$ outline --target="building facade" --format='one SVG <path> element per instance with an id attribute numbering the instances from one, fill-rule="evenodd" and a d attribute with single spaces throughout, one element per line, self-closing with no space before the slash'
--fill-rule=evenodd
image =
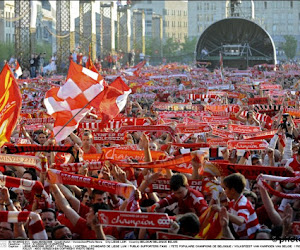
<path id="1" fill-rule="evenodd" d="M 0 1 L 0 16 L 2 17 L 0 20 L 0 33 L 2 34 L 0 37 L 0 42 L 5 43 L 13 43 L 15 40 L 14 23 L 13 21 L 15 17 L 14 10 L 14 1 L 10 1 L 4 0 L 6 1 Z"/>
<path id="2" fill-rule="evenodd" d="M 149 1 L 146 0 L 142 1 L 132 1 L 132 10 L 143 10 L 145 14 L 145 34 L 146 38 L 152 38 L 152 15 L 158 15 L 162 16 L 163 24 L 163 39 L 171 38 L 171 37 L 175 40 L 180 42 L 184 42 L 184 38 L 188 35 L 188 1 Z"/>
<path id="3" fill-rule="evenodd" d="M 300 56 L 300 1 L 259 1 L 247 0 L 233 1 L 225 0 L 223 1 L 188 1 L 188 36 L 191 38 L 195 37 L 199 38 L 206 28 L 216 21 L 229 17 L 239 17 L 251 20 L 258 24 L 270 34 L 275 44 L 278 58 L 279 59 L 285 58 L 284 53 L 280 45 L 285 42 L 284 36 L 289 35 L 294 36 L 298 42 L 297 51 L 297 56 Z"/>

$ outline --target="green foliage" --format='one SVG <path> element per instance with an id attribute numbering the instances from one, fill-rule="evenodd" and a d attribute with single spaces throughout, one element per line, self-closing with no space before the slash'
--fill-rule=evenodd
<path id="1" fill-rule="evenodd" d="M 50 60 L 52 56 L 52 45 L 49 43 L 40 43 L 36 44 L 36 50 L 35 50 L 37 54 L 46 52 L 45 60 L 44 58 L 46 65 L 51 62 L 50 61 Z"/>
<path id="2" fill-rule="evenodd" d="M 196 37 L 192 38 L 185 37 L 185 42 L 183 43 L 181 43 L 181 53 L 183 54 L 187 54 L 194 53 L 197 42 L 197 38 Z"/>
<path id="3" fill-rule="evenodd" d="M 165 57 L 169 57 L 174 56 L 180 51 L 180 43 L 177 42 L 172 39 L 174 38 L 168 38 L 163 45 L 163 54 Z"/>
<path id="4" fill-rule="evenodd" d="M 293 59 L 296 55 L 297 45 L 297 41 L 294 37 L 290 35 L 283 36 L 285 37 L 286 42 L 282 44 L 282 48 L 284 51 L 288 59 Z"/>
<path id="5" fill-rule="evenodd" d="M 0 42 L 0 62 L 2 66 L 4 60 L 5 60 L 9 61 L 10 57 L 14 55 L 15 54 L 14 45 L 13 43 L 6 43 Z"/>

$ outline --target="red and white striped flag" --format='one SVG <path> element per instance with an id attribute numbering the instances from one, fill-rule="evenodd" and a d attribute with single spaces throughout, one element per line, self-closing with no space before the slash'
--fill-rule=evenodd
<path id="1" fill-rule="evenodd" d="M 101 123 L 104 124 L 116 117 L 123 109 L 125 106 L 127 102 L 128 95 L 131 93 L 131 89 L 125 84 L 121 77 L 119 77 L 107 87 L 95 100 L 94 105 L 92 105 L 99 109 L 98 110 L 98 115 L 101 116 Z"/>
<path id="2" fill-rule="evenodd" d="M 22 74 L 22 70 L 17 60 L 16 61 L 16 65 L 15 69 L 16 79 L 18 79 Z"/>
<path id="3" fill-rule="evenodd" d="M 90 110 L 90 106 L 92 106 L 95 98 L 97 96 L 105 89 L 106 85 L 103 79 L 99 74 L 81 66 L 71 61 L 68 73 L 67 80 L 63 86 L 50 89 L 46 94 L 44 101 L 47 111 L 55 120 L 53 132 L 57 141 L 60 141 L 64 139 L 69 135 L 77 128 L 80 121 Z M 99 105 L 99 98 L 98 102 L 96 106 Z"/>

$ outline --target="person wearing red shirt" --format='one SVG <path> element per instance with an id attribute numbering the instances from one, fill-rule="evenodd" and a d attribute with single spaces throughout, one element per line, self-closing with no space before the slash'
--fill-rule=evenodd
<path id="1" fill-rule="evenodd" d="M 170 189 L 172 190 L 172 194 L 161 200 L 157 203 L 155 203 L 152 207 L 147 210 L 151 211 L 168 206 L 178 201 L 179 214 L 184 214 L 190 212 L 197 214 L 199 216 L 206 210 L 208 206 L 206 202 L 202 193 L 193 189 L 188 186 L 188 181 L 186 177 L 182 174 L 176 174 L 171 177 L 170 184 Z"/>
<path id="2" fill-rule="evenodd" d="M 87 154 L 96 154 L 97 152 L 96 148 L 92 145 L 93 139 L 93 137 L 90 131 L 86 131 L 83 133 L 82 140 L 82 147 L 81 147 L 84 153 Z"/>
<path id="3" fill-rule="evenodd" d="M 234 173 L 224 178 L 222 185 L 224 188 L 226 195 L 231 201 L 229 204 L 229 221 L 233 223 L 234 230 L 238 235 L 240 239 L 254 239 L 256 231 L 260 228 L 260 225 L 255 211 L 250 201 L 243 195 L 243 191 L 246 185 L 246 179 L 242 174 L 238 173 Z"/>
<path id="4" fill-rule="evenodd" d="M 56 184 L 51 184 L 52 191 L 52 195 L 54 196 L 56 204 L 59 206 L 65 215 L 71 222 L 75 229 L 74 233 L 78 234 L 80 239 L 100 239 L 105 240 L 106 238 L 102 227 L 97 220 L 96 216 L 96 212 L 100 209 L 102 204 L 95 204 L 91 207 L 89 212 L 86 215 L 86 219 L 82 218 L 70 205 Z"/>

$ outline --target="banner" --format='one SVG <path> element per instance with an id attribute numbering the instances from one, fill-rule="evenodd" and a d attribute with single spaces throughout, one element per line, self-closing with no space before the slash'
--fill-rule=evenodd
<path id="1" fill-rule="evenodd" d="M 191 117 L 193 116 L 200 117 L 204 115 L 209 115 L 209 113 L 204 111 L 197 111 L 199 112 L 193 111 L 158 111 L 158 113 L 159 117 L 163 118 L 178 117 Z"/>
<path id="2" fill-rule="evenodd" d="M 136 228 L 157 229 L 169 229 L 171 221 L 167 214 L 163 213 L 142 213 L 121 211 L 98 210 L 98 219 L 101 225 L 105 226 L 116 227 Z"/>
<path id="3" fill-rule="evenodd" d="M 23 117 L 22 122 L 24 122 L 27 124 L 25 125 L 37 124 L 41 124 L 54 123 L 55 120 L 52 118 L 24 118 Z"/>
<path id="4" fill-rule="evenodd" d="M 230 131 L 225 130 L 221 129 L 217 129 L 215 127 L 212 131 L 212 135 L 218 136 L 222 138 L 229 139 L 235 139 L 235 134 L 234 134 Z"/>
<path id="5" fill-rule="evenodd" d="M 248 165 L 233 164 L 224 162 L 212 161 L 210 162 L 205 163 L 204 167 L 201 171 L 201 174 L 205 176 L 227 176 L 233 173 L 240 173 L 244 175 L 247 179 L 255 180 L 259 174 L 266 174 L 280 176 L 286 176 L 287 174 L 285 168 L 283 167 L 262 166 L 252 165 L 248 166 Z"/>
<path id="6" fill-rule="evenodd" d="M 0 155 L 0 165 L 23 166 L 22 167 L 34 168 L 39 171 L 41 171 L 41 162 L 40 158 L 32 156 L 15 155 L 1 154 Z"/>
<path id="7" fill-rule="evenodd" d="M 172 145 L 177 147 L 192 148 L 202 148 L 209 147 L 209 144 L 205 143 L 172 143 Z"/>
<path id="8" fill-rule="evenodd" d="M 159 240 L 195 240 L 195 238 L 190 236 L 178 234 L 169 233 L 165 232 L 156 232 L 156 238 Z"/>
<path id="9" fill-rule="evenodd" d="M 72 153 L 73 146 L 49 146 L 31 145 L 18 146 L 12 145 L 6 145 L 6 149 L 8 154 L 22 153 L 27 152 L 59 152 Z"/>
<path id="10" fill-rule="evenodd" d="M 298 109 L 292 108 L 284 108 L 283 112 L 285 113 L 289 113 L 291 115 L 296 117 L 300 117 L 300 111 Z"/>
<path id="11" fill-rule="evenodd" d="M 237 133 L 244 134 L 253 133 L 261 131 L 261 128 L 258 126 L 251 126 L 243 125 L 229 124 L 228 128 L 230 132 L 231 131 Z"/>
<path id="12" fill-rule="evenodd" d="M 269 98 L 267 97 L 259 97 L 255 98 L 248 98 L 248 105 L 261 104 L 268 104 L 269 102 Z"/>
<path id="13" fill-rule="evenodd" d="M 149 186 L 149 187 L 151 191 L 149 192 L 167 193 L 171 191 L 170 188 L 170 179 L 167 179 L 163 178 L 157 180 Z M 198 191 L 201 192 L 205 189 L 205 185 L 209 182 L 208 181 L 200 180 L 188 180 L 189 187 L 193 188 L 193 189 Z"/>
<path id="14" fill-rule="evenodd" d="M 229 118 L 230 117 L 214 116 L 203 116 L 202 118 L 204 122 L 218 124 L 228 124 Z"/>
<path id="15" fill-rule="evenodd" d="M 261 84 L 260 87 L 261 90 L 282 90 L 282 86 L 278 84 L 277 85 L 273 84 L 275 85 L 271 84 Z"/>
<path id="16" fill-rule="evenodd" d="M 144 162 L 145 157 L 144 152 L 143 150 L 131 150 L 121 149 L 114 147 L 110 147 L 106 148 L 102 148 L 103 155 L 103 159 L 111 159 L 119 161 L 123 160 L 134 159 L 140 162 Z M 153 160 L 161 160 L 165 158 L 166 158 L 166 153 L 159 151 L 152 151 L 150 152 Z"/>
<path id="17" fill-rule="evenodd" d="M 269 139 L 273 138 L 273 137 L 277 132 L 277 130 L 270 130 L 268 131 L 263 131 L 255 133 L 245 134 L 243 135 L 243 139 L 246 140 L 258 140 Z"/>
<path id="18" fill-rule="evenodd" d="M 190 103 L 176 103 L 158 102 L 154 102 L 152 106 L 152 109 L 156 111 L 157 110 L 174 111 L 184 111 L 193 110 L 193 105 Z"/>
<path id="19" fill-rule="evenodd" d="M 195 124 L 178 124 L 176 127 L 176 133 L 182 133 L 180 134 L 189 133 L 199 133 L 208 132 L 212 130 L 211 126 L 206 123 L 199 123 Z"/>
<path id="20" fill-rule="evenodd" d="M 54 164 L 53 167 L 55 169 L 60 170 L 66 172 L 70 172 L 74 173 L 79 171 L 79 168 L 84 167 L 88 168 L 89 171 L 100 170 L 104 166 L 105 162 L 105 160 L 100 160 L 96 162 L 92 162 L 74 163 L 58 164 Z"/>
<path id="21" fill-rule="evenodd" d="M 145 125 L 143 126 L 125 126 L 121 127 L 119 131 L 118 132 L 120 133 L 128 131 L 132 132 L 137 131 L 154 132 L 166 132 L 170 133 L 173 137 L 175 136 L 175 132 L 170 126 L 158 125 L 160 126 L 152 125 Z"/>
<path id="22" fill-rule="evenodd" d="M 93 142 L 96 143 L 114 142 L 116 144 L 125 144 L 125 138 L 126 134 L 125 133 L 111 132 L 94 132 L 92 133 L 93 137 Z"/>
<path id="23" fill-rule="evenodd" d="M 262 140 L 249 140 L 245 141 L 241 140 L 231 140 L 227 142 L 228 148 L 228 149 L 232 149 L 247 150 L 263 150 L 268 147 L 268 143 L 266 141 Z"/>
<path id="24" fill-rule="evenodd" d="M 124 168 L 132 167 L 135 168 L 157 168 L 161 169 L 166 168 L 174 170 L 179 172 L 186 173 L 192 173 L 192 165 L 190 164 L 192 159 L 197 155 L 197 152 L 191 152 L 193 153 L 188 153 L 176 156 L 172 158 L 150 162 L 140 163 L 130 163 L 122 161 L 110 160 L 110 162 Z"/>
<path id="25" fill-rule="evenodd" d="M 135 187 L 132 185 L 111 181 L 89 177 L 84 176 L 80 175 L 72 174 L 58 170 L 53 169 L 49 169 L 48 172 L 48 176 L 50 183 L 54 184 L 61 183 L 59 184 L 71 185 L 75 185 L 81 187 L 92 188 L 100 190 L 118 195 L 125 197 L 126 199 L 130 197 L 131 193 L 135 191 Z"/>
<path id="26" fill-rule="evenodd" d="M 207 141 L 209 145 L 209 147 L 227 147 L 227 142 L 231 139 L 227 138 L 207 138 Z"/>

